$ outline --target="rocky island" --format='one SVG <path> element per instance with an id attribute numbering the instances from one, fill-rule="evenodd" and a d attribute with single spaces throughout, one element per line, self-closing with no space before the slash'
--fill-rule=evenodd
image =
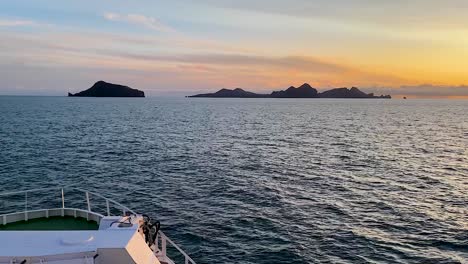
<path id="1" fill-rule="evenodd" d="M 145 97 L 144 92 L 136 89 L 131 88 L 127 86 L 109 83 L 102 81 L 98 81 L 90 88 L 84 91 L 79 92 L 74 94 L 68 93 L 68 96 L 79 97 Z"/>
<path id="2" fill-rule="evenodd" d="M 240 88 L 237 88 L 233 90 L 227 89 L 222 89 L 217 92 L 213 93 L 200 94 L 187 97 L 202 97 L 225 98 L 372 98 L 391 99 L 391 95 L 384 95 L 376 96 L 372 93 L 367 94 L 355 87 L 350 88 L 352 89 L 344 88 L 339 88 L 328 90 L 320 93 L 315 89 L 306 83 L 297 88 L 292 86 L 285 90 L 278 91 L 274 91 L 270 94 L 259 94 L 251 92 L 246 91 Z"/>
<path id="3" fill-rule="evenodd" d="M 246 91 L 240 88 L 237 88 L 232 90 L 224 88 L 214 93 L 201 94 L 190 96 L 187 97 L 207 97 L 228 98 L 255 98 L 268 97 L 268 95 L 266 94 L 259 94 L 251 92 Z"/>
<path id="4" fill-rule="evenodd" d="M 270 94 L 270 97 L 277 98 L 318 98 L 319 96 L 318 91 L 314 88 L 313 88 L 308 84 L 306 83 L 297 88 L 293 86 L 290 87 L 284 91 L 283 90 L 279 91 L 275 91 Z"/>

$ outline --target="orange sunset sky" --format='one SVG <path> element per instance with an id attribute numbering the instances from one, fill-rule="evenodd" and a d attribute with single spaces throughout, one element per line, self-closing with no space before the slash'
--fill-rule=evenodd
<path id="1" fill-rule="evenodd" d="M 17 0 L 3 3 L 0 12 L 0 94 L 64 95 L 68 91 L 75 92 L 90 87 L 97 79 L 124 84 L 144 90 L 150 95 L 184 95 L 238 87 L 257 92 L 268 92 L 307 82 L 320 90 L 336 87 L 357 86 L 368 92 L 391 94 L 395 96 L 461 98 L 468 96 L 468 2 L 455 0 L 442 1 L 436 0 L 393 1 L 295 0 L 288 1 L 268 0 L 132 1 L 113 0 L 93 1 L 64 1 L 56 0 L 34 1 Z"/>

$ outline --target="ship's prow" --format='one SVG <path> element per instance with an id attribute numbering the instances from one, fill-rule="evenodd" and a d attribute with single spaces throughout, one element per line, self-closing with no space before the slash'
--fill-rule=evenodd
<path id="1" fill-rule="evenodd" d="M 65 189 L 40 189 L 0 194 L 0 201 L 11 195 L 25 197 L 25 205 L 24 210 L 0 215 L 0 241 L 5 241 L 0 249 L 0 263 L 20 263 L 24 264 L 37 263 L 57 264 L 62 263 L 72 264 L 79 263 L 95 263 L 100 264 L 121 263 L 172 264 L 176 263 L 167 255 L 167 246 L 171 245 L 185 257 L 185 263 L 195 263 L 192 259 L 159 230 L 159 221 L 153 221 L 146 215 L 138 214 L 117 202 L 97 194 L 74 188 L 73 193 L 81 192 L 86 200 L 87 208 L 81 209 L 74 206 L 65 207 Z M 55 191 L 62 196 L 62 206 L 42 209 L 28 210 L 28 196 L 35 192 L 42 192 L 44 191 Z M 90 197 L 99 198 L 103 203 L 104 212 L 92 209 Z M 69 204 L 76 204 L 72 199 Z M 118 211 L 120 215 L 113 213 Z M 98 207 L 94 202 L 93 206 Z"/>

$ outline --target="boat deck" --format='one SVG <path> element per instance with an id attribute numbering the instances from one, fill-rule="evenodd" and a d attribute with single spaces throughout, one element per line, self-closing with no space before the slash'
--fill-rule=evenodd
<path id="1" fill-rule="evenodd" d="M 32 230 L 40 231 L 53 230 L 57 231 L 84 230 L 98 230 L 99 226 L 95 221 L 88 221 L 84 218 L 79 217 L 67 216 L 62 217 L 60 216 L 54 216 L 47 218 L 41 218 L 31 219 L 27 221 L 22 221 L 11 223 L 4 225 L 0 225 L 0 231 L 34 231 Z"/>
<path id="2" fill-rule="evenodd" d="M 0 263 L 78 263 L 93 263 L 98 258 L 98 263 L 131 263 L 174 264 L 174 262 L 166 253 L 179 253 L 180 261 L 192 264 L 196 264 L 186 253 L 159 229 L 155 241 L 149 246 L 144 235 L 140 232 L 140 228 L 150 223 L 149 217 L 141 215 L 121 204 L 100 194 L 77 188 L 55 188 L 42 188 L 19 191 L 0 193 L 0 241 L 5 241 L 0 248 Z M 35 196 L 46 197 L 50 196 L 56 191 L 56 195 L 49 199 L 35 200 Z M 61 195 L 61 208 L 56 202 Z M 72 208 L 66 206 L 76 203 Z M 51 195 L 44 196 L 44 191 Z M 59 206 L 50 208 L 50 205 Z M 46 204 L 43 207 L 40 202 Z"/>

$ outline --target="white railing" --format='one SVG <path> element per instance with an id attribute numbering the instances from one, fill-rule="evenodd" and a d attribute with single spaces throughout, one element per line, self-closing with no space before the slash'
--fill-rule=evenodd
<path id="1" fill-rule="evenodd" d="M 105 216 L 116 216 L 121 215 L 125 216 L 127 212 L 136 215 L 137 213 L 131 209 L 112 199 L 107 198 L 97 193 L 88 191 L 80 188 L 67 186 L 69 187 L 62 187 L 42 188 L 10 192 L 0 193 L 0 223 L 4 225 L 12 222 L 21 221 L 28 221 L 30 215 L 34 215 L 35 218 L 40 217 L 49 217 L 49 215 L 60 215 L 62 216 L 71 214 L 77 217 L 77 215 L 98 222 Z M 185 264 L 197 264 L 184 251 L 161 231 L 159 231 L 155 242 L 156 254 L 168 263 L 175 263 L 167 255 L 167 248 L 168 244 L 173 247 L 183 256 Z M 39 200 L 33 200 L 34 194 L 53 195 L 52 201 L 46 200 L 45 206 L 42 195 Z M 18 201 L 19 197 L 24 197 L 24 202 Z M 33 206 L 41 206 L 41 209 L 34 209 Z M 10 207 L 13 212 L 8 212 L 8 207 Z M 85 199 L 81 201 L 83 193 Z M 12 202 L 12 205 L 8 206 L 5 205 Z M 57 206 L 52 205 L 57 202 Z M 45 209 L 43 206 L 50 207 Z M 85 209 L 79 208 L 84 206 Z M 10 197 L 10 201 L 6 198 Z M 40 212 L 44 214 L 37 214 Z"/>
<path id="2" fill-rule="evenodd" d="M 158 236 L 157 240 L 156 238 L 156 243 L 155 245 L 161 253 L 162 256 L 167 256 L 167 242 L 182 254 L 184 258 L 184 263 L 187 264 L 191 263 L 192 264 L 196 264 L 194 260 L 193 260 L 176 244 L 170 239 L 161 231 L 159 231 Z M 158 243 L 159 238 L 161 241 L 161 248 L 159 248 Z"/>
<path id="3" fill-rule="evenodd" d="M 60 206 L 55 206 L 51 208 L 70 208 L 84 210 L 91 213 L 97 213 L 100 215 L 108 215 L 106 216 L 117 215 L 111 213 L 111 209 L 115 210 L 116 209 L 124 215 L 128 212 L 136 214 L 133 210 L 112 199 L 107 198 L 99 194 L 75 187 L 64 187 L 60 188 L 57 187 L 53 188 L 42 188 L 11 192 L 0 193 L 0 201 L 6 202 L 4 197 L 24 195 L 24 208 L 23 212 L 27 215 L 28 211 L 32 211 L 28 208 L 35 206 L 41 206 L 41 209 L 51 209 L 42 207 L 44 205 L 41 200 L 32 200 L 32 194 L 54 195 L 54 191 L 59 191 L 60 197 Z M 99 208 L 94 208 L 93 208 L 90 197 L 93 196 L 103 200 L 99 201 L 105 203 L 105 212 L 98 206 L 104 206 L 98 202 L 94 206 Z M 78 198 L 80 193 L 84 194 L 86 209 L 82 209 L 80 203 L 80 202 L 84 202 Z M 19 207 L 13 204 L 12 209 L 18 212 Z M 67 200 L 64 193 L 72 192 L 67 194 L 72 198 Z M 0 205 L 0 214 L 4 214 L 6 212 L 2 212 L 1 203 Z M 49 204 L 55 201 L 47 200 Z M 94 210 L 92 209 L 101 209 L 101 211 Z M 45 198 L 43 196 L 38 198 Z M 28 220 L 26 216 L 25 220 Z"/>

